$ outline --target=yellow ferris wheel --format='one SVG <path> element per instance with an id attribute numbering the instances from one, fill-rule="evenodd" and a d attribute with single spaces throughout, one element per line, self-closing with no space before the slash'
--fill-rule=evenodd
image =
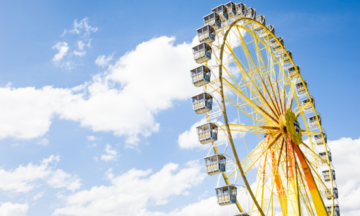
<path id="1" fill-rule="evenodd" d="M 238 210 L 237 216 L 256 215 L 334 215 L 339 216 L 338 192 L 335 180 L 335 172 L 325 130 L 322 127 L 322 120 L 320 114 L 315 108 L 315 98 L 309 94 L 308 83 L 300 75 L 300 66 L 295 64 L 292 52 L 285 49 L 284 39 L 276 34 L 275 27 L 267 24 L 265 16 L 257 14 L 256 10 L 241 3 L 237 4 L 230 2 L 214 8 L 210 14 L 204 17 L 205 25 L 197 30 L 200 45 L 193 47 L 194 60 L 201 65 L 191 71 L 192 83 L 198 87 L 203 87 L 204 92 L 191 98 L 195 113 L 206 115 L 206 123 L 197 127 L 198 138 L 201 144 L 209 145 L 210 151 L 204 159 L 207 173 L 212 176 L 218 175 L 224 181 L 219 181 L 215 189 L 218 204 L 222 206 L 234 204 Z"/>

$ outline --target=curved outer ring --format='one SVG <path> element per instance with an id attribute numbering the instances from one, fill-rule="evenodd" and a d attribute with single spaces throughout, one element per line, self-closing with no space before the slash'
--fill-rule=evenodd
<path id="1" fill-rule="evenodd" d="M 271 32 L 263 25 L 254 19 L 242 17 L 234 21 L 228 28 L 224 36 L 220 51 L 219 79 L 220 83 L 221 101 L 223 109 L 224 120 L 228 134 L 232 150 L 234 154 L 235 159 L 241 175 L 246 186 L 253 201 L 261 215 L 265 216 L 254 195 L 249 184 L 242 168 L 241 163 L 238 157 L 234 143 L 232 137 L 230 128 L 228 122 L 224 97 L 222 74 L 223 53 L 225 45 L 225 42 L 230 31 L 233 26 L 238 22 L 242 20 L 249 20 L 256 23 L 261 26 L 269 33 L 270 33 L 282 48 L 286 55 L 288 55 L 288 53 L 282 44 L 278 40 L 276 36 Z M 328 155 L 327 148 L 320 123 L 313 103 L 311 103 L 312 108 L 317 120 L 319 127 L 320 132 L 322 136 L 323 141 L 327 158 L 327 162 L 330 174 L 331 172 L 331 167 Z M 309 99 L 311 98 L 309 93 L 300 74 L 295 65 L 292 58 L 289 59 L 299 75 L 299 77 L 305 88 L 306 93 Z M 330 175 L 331 185 L 332 203 L 332 207 L 334 206 L 333 185 L 333 180 L 332 175 Z M 304 113 L 302 111 L 302 115 L 304 119 L 304 123 L 305 123 L 307 128 L 307 124 Z M 294 95 L 299 105 L 300 104 L 296 95 Z M 331 215 L 334 215 L 333 207 Z M 311 140 L 310 138 L 311 146 L 312 144 Z"/>

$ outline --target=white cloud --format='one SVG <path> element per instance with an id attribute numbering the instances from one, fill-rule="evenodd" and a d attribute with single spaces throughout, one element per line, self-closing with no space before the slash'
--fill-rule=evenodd
<path id="1" fill-rule="evenodd" d="M 48 139 L 44 138 L 43 138 L 41 140 L 37 142 L 37 144 L 46 146 L 46 144 L 47 146 L 49 142 Z"/>
<path id="2" fill-rule="evenodd" d="M 89 141 L 93 141 L 98 140 L 100 139 L 92 135 L 89 136 L 87 136 L 87 138 Z"/>
<path id="3" fill-rule="evenodd" d="M 44 192 L 40 192 L 36 194 L 33 198 L 33 200 L 37 200 L 41 198 L 43 196 Z"/>
<path id="4" fill-rule="evenodd" d="M 107 153 L 102 155 L 101 154 L 101 159 L 105 161 L 110 161 L 115 159 L 117 155 L 117 151 L 112 148 L 111 145 L 107 144 L 104 150 Z"/>
<path id="5" fill-rule="evenodd" d="M 336 181 L 338 186 L 339 194 L 339 198 L 340 208 L 341 214 L 346 213 L 343 215 L 351 216 L 360 215 L 360 207 L 359 203 L 360 197 L 360 172 L 359 168 L 360 148 L 360 139 L 342 138 L 335 141 L 329 141 L 329 145 L 331 149 L 333 159 L 333 163 L 335 167 L 336 177 Z"/>
<path id="6" fill-rule="evenodd" d="M 65 188 L 73 191 L 80 188 L 81 185 L 80 180 L 77 176 L 69 174 L 60 169 L 59 169 L 55 171 L 54 171 L 50 177 L 48 178 L 47 182 L 51 187 L 56 188 Z"/>
<path id="7" fill-rule="evenodd" d="M 60 36 L 61 37 L 65 36 L 67 32 L 66 28 Z"/>
<path id="8" fill-rule="evenodd" d="M 73 53 L 74 55 L 82 57 L 80 56 L 82 56 L 86 54 L 86 51 L 76 51 L 76 49 Z"/>
<path id="9" fill-rule="evenodd" d="M 197 162 L 193 161 L 186 164 L 184 168 L 180 169 L 179 165 L 171 163 L 167 164 L 158 172 L 152 174 L 152 170 L 139 170 L 133 169 L 119 176 L 115 176 L 110 169 L 106 174 L 106 178 L 112 183 L 108 186 L 98 186 L 93 187 L 89 190 L 83 190 L 65 198 L 65 206 L 61 208 L 56 209 L 53 215 L 77 215 L 96 216 L 101 215 L 105 216 L 116 215 L 139 215 L 148 206 L 152 203 L 154 205 L 162 205 L 167 203 L 173 196 L 189 194 L 188 190 L 193 187 L 201 183 L 204 179 L 206 174 L 202 173 L 203 167 Z"/>
<path id="10" fill-rule="evenodd" d="M 51 120 L 56 113 L 60 112 L 61 108 L 67 104 L 78 100 L 81 95 L 72 95 L 72 91 L 68 89 L 53 88 L 49 86 L 38 89 L 32 87 L 20 88 L 11 88 L 8 86 L 4 88 L 0 88 L 0 97 L 4 104 L 4 105 L 0 107 L 0 139 L 8 137 L 12 137 L 20 139 L 25 139 L 36 138 L 44 135 L 48 131 L 51 124 Z"/>
<path id="11" fill-rule="evenodd" d="M 175 38 L 161 37 L 140 44 L 132 51 L 127 53 L 105 72 L 94 76 L 92 81 L 84 83 L 84 92 L 79 93 L 72 89 L 53 88 L 49 86 L 38 89 L 32 87 L 22 88 L 0 88 L 0 99 L 5 105 L 0 107 L 0 138 L 11 137 L 26 139 L 42 136 L 48 131 L 53 117 L 58 116 L 62 119 L 77 121 L 84 127 L 88 127 L 94 131 L 113 131 L 116 136 L 126 136 L 128 144 L 136 145 L 139 141 L 139 136 L 146 137 L 159 130 L 159 125 L 154 118 L 156 114 L 171 107 L 174 101 L 187 99 L 201 90 L 194 87 L 189 76 L 183 75 L 193 68 L 197 66 L 191 54 L 191 45 L 186 43 L 175 45 Z"/>
<path id="12" fill-rule="evenodd" d="M 53 49 L 59 50 L 58 51 L 57 55 L 56 53 L 52 60 L 55 62 L 58 62 L 63 59 L 64 55 L 65 57 L 67 53 L 69 49 L 69 48 L 68 44 L 65 42 L 59 42 L 55 44 L 52 48 Z"/>
<path id="13" fill-rule="evenodd" d="M 87 37 L 89 36 L 91 32 L 95 32 L 99 29 L 96 27 L 91 27 L 88 23 L 88 18 L 84 18 L 79 22 L 78 23 L 76 19 L 74 22 L 74 28 L 69 32 L 78 34 L 82 33 L 84 31 L 83 37 Z"/>
<path id="14" fill-rule="evenodd" d="M 54 167 L 50 167 L 61 159 L 57 156 L 51 155 L 49 158 L 43 159 L 39 165 L 35 165 L 31 163 L 25 166 L 20 165 L 20 166 L 13 170 L 8 170 L 0 169 L 0 190 L 19 192 L 27 192 L 31 190 L 36 186 L 41 184 L 41 180 L 46 181 L 49 186 L 56 188 L 66 188 L 69 190 L 79 189 L 80 185 L 80 180 L 75 175 L 71 175 L 66 173 L 60 169 L 55 170 Z"/>
<path id="15" fill-rule="evenodd" d="M 107 58 L 105 55 L 102 55 L 98 56 L 96 60 L 95 59 L 95 64 L 97 64 L 99 66 L 103 67 L 107 66 L 112 59 L 113 57 L 113 53 L 111 56 L 110 54 Z"/>
<path id="16" fill-rule="evenodd" d="M 28 210 L 29 206 L 26 204 L 15 204 L 8 202 L 1 204 L 0 209 L 0 215 L 3 216 L 25 216 Z"/>
<path id="17" fill-rule="evenodd" d="M 83 49 L 85 45 L 82 41 L 78 41 L 77 43 L 78 47 L 79 50 L 83 50 Z"/>

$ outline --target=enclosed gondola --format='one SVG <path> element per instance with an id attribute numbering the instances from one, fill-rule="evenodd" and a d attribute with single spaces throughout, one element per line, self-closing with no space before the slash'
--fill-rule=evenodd
<path id="1" fill-rule="evenodd" d="M 314 128 L 319 127 L 318 120 L 317 122 L 316 115 L 319 120 L 320 125 L 322 125 L 321 115 L 318 113 L 315 115 L 314 113 L 314 115 L 309 117 L 309 123 L 312 128 Z"/>
<path id="2" fill-rule="evenodd" d="M 300 95 L 301 95 L 306 93 L 306 89 L 308 86 L 308 85 L 307 81 L 304 80 L 304 84 L 303 83 L 303 82 L 300 82 L 296 84 L 296 88 L 299 96 Z M 304 85 L 305 84 L 305 87 Z"/>
<path id="3" fill-rule="evenodd" d="M 205 124 L 197 127 L 197 129 L 198 137 L 201 144 L 205 144 L 210 143 L 217 141 L 218 129 L 217 125 L 213 123 L 207 123 Z"/>
<path id="4" fill-rule="evenodd" d="M 212 96 L 208 93 L 202 93 L 196 96 L 192 97 L 193 108 L 194 110 L 197 114 L 201 114 L 210 111 L 212 108 L 213 99 Z"/>
<path id="5" fill-rule="evenodd" d="M 315 134 L 314 137 L 315 141 L 317 145 L 324 145 L 324 142 L 322 138 L 321 133 L 317 133 L 319 134 Z M 327 137 L 326 133 L 324 129 L 322 129 L 325 142 L 326 144 L 327 142 Z"/>
<path id="6" fill-rule="evenodd" d="M 255 19 L 256 17 L 256 10 L 255 9 L 250 7 L 251 8 L 247 8 L 246 11 L 246 18 Z"/>
<path id="7" fill-rule="evenodd" d="M 193 50 L 194 58 L 196 62 L 200 64 L 210 60 L 211 59 L 212 51 L 212 50 L 209 44 L 205 43 L 202 43 L 192 48 Z"/>
<path id="8" fill-rule="evenodd" d="M 270 42 L 270 43 L 272 47 L 274 52 L 278 52 L 282 51 L 282 46 L 284 46 L 284 39 L 282 37 L 278 37 L 277 40 L 273 39 Z"/>
<path id="9" fill-rule="evenodd" d="M 335 204 L 333 208 L 334 208 L 334 216 L 340 216 L 340 212 L 339 205 L 337 204 Z M 332 206 L 330 205 L 328 206 L 326 206 L 326 208 L 328 215 L 331 215 L 332 211 Z"/>
<path id="10" fill-rule="evenodd" d="M 333 195 L 334 193 L 334 198 L 337 199 L 338 199 L 338 191 L 337 187 L 334 187 L 333 193 L 334 191 Z M 329 190 L 326 190 L 326 195 L 328 200 L 331 200 L 332 199 L 332 195 Z"/>
<path id="11" fill-rule="evenodd" d="M 209 83 L 210 81 L 211 76 L 211 72 L 209 68 L 206 66 L 202 65 L 202 66 L 196 68 L 190 71 L 191 73 L 192 80 L 193 84 L 197 87 L 200 87 L 205 85 Z"/>
<path id="12" fill-rule="evenodd" d="M 221 26 L 221 21 L 220 16 L 216 13 L 211 13 L 203 17 L 204 21 L 204 24 L 205 26 L 208 25 L 212 27 L 216 30 L 220 28 Z"/>
<path id="13" fill-rule="evenodd" d="M 237 189 L 235 185 L 227 185 L 221 187 L 215 188 L 216 192 L 217 200 L 218 204 L 222 206 L 226 205 L 235 204 L 237 199 L 236 200 L 237 193 Z"/>
<path id="14" fill-rule="evenodd" d="M 205 43 L 211 43 L 215 41 L 215 37 L 216 33 L 214 28 L 208 25 L 202 27 L 198 29 L 197 28 L 197 33 L 199 40 L 200 43 L 204 42 Z"/>
<path id="15" fill-rule="evenodd" d="M 266 20 L 265 16 L 261 15 L 257 15 L 259 16 L 256 16 L 256 21 L 257 21 L 262 25 L 256 24 L 254 24 L 253 29 L 254 27 L 254 31 L 259 31 L 263 29 L 263 26 L 266 26 Z"/>
<path id="16" fill-rule="evenodd" d="M 227 7 L 224 6 L 224 5 L 220 5 L 218 6 L 213 9 L 212 8 L 212 12 L 217 13 L 220 17 L 221 21 L 223 22 L 227 21 L 229 17 L 228 16 L 228 12 Z"/>
<path id="17" fill-rule="evenodd" d="M 241 3 L 240 3 L 236 5 L 237 14 L 237 18 L 245 17 L 246 13 L 247 7 L 245 4 Z"/>
<path id="18" fill-rule="evenodd" d="M 303 109 L 306 111 L 311 110 L 312 108 L 311 103 L 312 103 L 315 108 L 315 101 L 313 96 L 312 95 L 310 100 L 309 98 L 303 100 L 302 102 L 302 106 L 306 106 L 304 105 L 309 104 Z M 310 103 L 309 103 L 310 101 L 312 102 Z"/>
<path id="19" fill-rule="evenodd" d="M 323 174 L 324 180 L 327 182 L 331 180 L 330 178 L 330 174 L 329 170 L 326 170 L 322 172 Z M 336 171 L 332 169 L 331 171 L 332 175 L 332 179 L 335 180 L 336 180 L 335 172 Z"/>
<path id="20" fill-rule="evenodd" d="M 319 153 L 319 156 L 325 161 L 327 161 L 326 152 L 323 152 Z M 330 151 L 328 151 L 329 161 L 332 162 L 332 156 Z"/>
<path id="21" fill-rule="evenodd" d="M 237 12 L 236 8 L 236 4 L 235 3 L 230 1 L 231 2 L 226 3 L 225 6 L 227 9 L 228 14 L 228 18 L 231 19 L 235 17 L 236 17 Z"/>
<path id="22" fill-rule="evenodd" d="M 205 161 L 206 171 L 210 176 L 220 174 L 225 172 L 226 170 L 226 157 L 222 154 L 218 154 L 214 155 L 208 156 L 204 158 Z"/>
<path id="23" fill-rule="evenodd" d="M 288 54 L 285 53 L 284 56 L 284 64 L 292 63 L 291 62 L 292 58 L 293 59 L 292 53 L 289 49 L 287 52 Z"/>
<path id="24" fill-rule="evenodd" d="M 264 38 L 264 40 L 269 40 L 274 38 L 274 35 L 276 38 L 276 34 L 275 27 L 272 25 L 267 25 L 267 29 L 264 29 L 259 36 Z"/>
<path id="25" fill-rule="evenodd" d="M 292 78 L 297 78 L 300 74 L 301 72 L 299 64 L 298 66 L 297 64 L 296 68 L 293 66 L 289 67 L 288 69 L 289 77 Z"/>

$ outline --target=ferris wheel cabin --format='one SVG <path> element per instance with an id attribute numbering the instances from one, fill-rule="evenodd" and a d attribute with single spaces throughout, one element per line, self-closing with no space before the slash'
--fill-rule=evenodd
<path id="1" fill-rule="evenodd" d="M 242 213 L 234 215 L 235 216 L 251 216 L 247 213 Z"/>
<path id="2" fill-rule="evenodd" d="M 322 172 L 323 174 L 324 179 L 326 182 L 330 181 L 330 177 L 329 170 L 326 170 Z M 335 172 L 336 171 L 332 169 L 331 171 L 332 175 L 332 179 L 335 180 L 336 180 Z"/>
<path id="3" fill-rule="evenodd" d="M 197 87 L 200 87 L 205 85 L 209 83 L 210 81 L 211 76 L 211 72 L 209 68 L 206 66 L 202 65 L 202 66 L 196 68 L 190 71 L 191 73 L 192 80 L 193 84 Z"/>
<path id="4" fill-rule="evenodd" d="M 213 9 L 212 8 L 212 12 L 217 13 L 220 17 L 221 21 L 223 22 L 227 21 L 229 17 L 228 18 L 228 13 L 227 9 L 224 5 L 220 5 L 218 6 Z"/>
<path id="5" fill-rule="evenodd" d="M 257 15 L 259 16 L 256 16 L 256 21 L 257 21 L 264 26 L 266 26 L 266 20 L 265 16 L 261 15 Z M 259 31 L 263 29 L 263 28 L 262 26 L 258 24 L 254 24 L 253 29 L 254 27 L 254 31 Z"/>
<path id="6" fill-rule="evenodd" d="M 211 42 L 215 41 L 215 32 L 214 28 L 208 25 L 202 27 L 198 29 L 197 28 L 197 32 L 200 44 L 201 43 L 213 43 Z"/>
<path id="7" fill-rule="evenodd" d="M 227 8 L 228 14 L 229 19 L 234 18 L 236 16 L 237 12 L 236 8 L 236 4 L 230 1 L 231 2 L 226 3 L 225 6 Z"/>
<path id="8" fill-rule="evenodd" d="M 285 54 L 284 55 L 284 64 L 292 63 L 291 62 L 290 58 L 291 59 L 293 59 L 292 52 L 288 50 L 287 52 L 288 54 L 289 55 Z"/>
<path id="9" fill-rule="evenodd" d="M 334 194 L 334 198 L 337 199 L 338 199 L 338 191 L 337 187 L 334 187 L 334 191 L 333 189 L 334 193 L 333 194 Z M 326 190 L 326 195 L 328 200 L 331 200 L 332 199 L 332 193 L 331 195 L 330 191 Z"/>
<path id="10" fill-rule="evenodd" d="M 212 96 L 208 93 L 202 93 L 196 96 L 192 97 L 193 108 L 194 110 L 197 114 L 201 114 L 210 111 L 212 108 L 212 100 L 213 100 Z"/>
<path id="11" fill-rule="evenodd" d="M 274 38 L 273 35 L 277 36 L 276 35 L 275 27 L 272 25 L 268 25 L 267 27 L 267 31 L 265 28 L 259 36 L 264 38 L 264 40 L 269 40 L 273 38 Z M 271 32 L 268 32 L 269 31 Z"/>
<path id="12" fill-rule="evenodd" d="M 212 27 L 216 30 L 221 27 L 221 21 L 220 16 L 216 13 L 211 13 L 211 14 L 204 16 L 204 24 L 207 25 L 211 26 Z"/>
<path id="13" fill-rule="evenodd" d="M 237 6 L 236 8 L 237 12 L 236 15 L 237 13 L 237 18 L 244 17 L 245 17 L 246 13 L 247 6 L 245 4 L 241 3 L 240 3 L 235 6 Z"/>
<path id="14" fill-rule="evenodd" d="M 217 141 L 218 129 L 217 125 L 213 123 L 207 123 L 205 124 L 197 127 L 197 129 L 198 137 L 201 144 L 205 144 L 210 143 Z"/>
<path id="15" fill-rule="evenodd" d="M 256 10 L 255 9 L 250 7 L 251 8 L 247 8 L 246 11 L 246 18 L 248 18 L 255 19 L 256 17 Z"/>
<path id="16" fill-rule="evenodd" d="M 327 161 L 326 152 L 323 152 L 319 153 L 319 155 L 323 160 Z M 330 151 L 328 151 L 329 161 L 332 162 L 332 156 Z"/>
<path id="17" fill-rule="evenodd" d="M 294 78 L 299 77 L 297 76 L 301 73 L 300 66 L 297 65 L 296 68 L 293 66 L 292 66 L 288 68 L 289 76 L 290 78 Z"/>
<path id="18" fill-rule="evenodd" d="M 204 158 L 205 161 L 206 171 L 210 176 L 220 174 L 225 172 L 226 170 L 226 157 L 222 154 L 217 154 L 215 155 L 209 156 Z"/>
<path id="19" fill-rule="evenodd" d="M 340 216 L 340 211 L 339 206 L 340 205 L 336 204 L 334 206 L 334 216 Z M 326 208 L 328 215 L 331 215 L 332 210 L 332 206 L 326 206 Z"/>
<path id="20" fill-rule="evenodd" d="M 319 113 L 317 113 L 317 114 L 310 117 L 309 116 L 309 121 L 310 125 L 312 128 L 319 127 L 321 125 L 322 125 L 321 117 Z M 316 116 L 318 117 L 320 125 L 319 125 L 317 120 L 316 117 Z"/>
<path id="21" fill-rule="evenodd" d="M 300 82 L 296 84 L 296 88 L 299 96 L 300 95 L 301 95 L 306 93 L 306 89 L 308 86 L 307 80 L 306 82 L 304 79 L 304 81 L 305 87 L 302 82 Z"/>
<path id="22" fill-rule="evenodd" d="M 220 187 L 214 189 L 216 190 L 217 201 L 220 206 L 230 205 L 231 204 L 235 204 L 236 202 L 237 189 L 235 185 L 226 185 L 228 186 L 224 186 Z"/>
<path id="23" fill-rule="evenodd" d="M 210 60 L 211 58 L 212 50 L 210 46 L 206 43 L 202 43 L 192 48 L 193 50 L 194 58 L 196 62 L 200 64 Z"/>
<path id="24" fill-rule="evenodd" d="M 311 96 L 311 99 L 308 98 L 302 101 L 302 105 L 305 106 L 308 102 L 309 104 L 304 108 L 304 110 L 311 110 L 312 107 L 310 103 L 309 102 L 311 101 L 311 102 L 315 108 L 315 101 L 313 96 Z"/>
<path id="25" fill-rule="evenodd" d="M 270 43 L 272 47 L 274 52 L 277 52 L 282 51 L 282 46 L 284 46 L 284 39 L 281 37 L 276 38 L 278 39 L 278 41 L 274 39 L 271 40 Z"/>
<path id="26" fill-rule="evenodd" d="M 323 139 L 322 138 L 321 133 L 317 133 L 319 134 L 314 135 L 314 138 L 317 145 L 324 145 Z M 325 142 L 326 144 L 327 142 L 327 136 L 325 131 L 323 128 L 323 134 Z"/>

